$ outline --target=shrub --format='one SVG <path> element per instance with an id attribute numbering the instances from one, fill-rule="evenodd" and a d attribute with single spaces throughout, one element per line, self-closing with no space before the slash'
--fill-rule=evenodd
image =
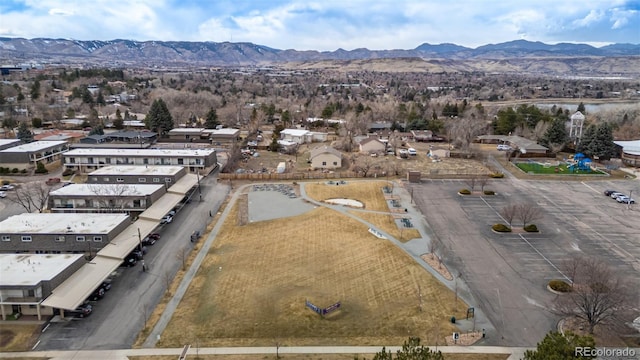
<path id="1" fill-rule="evenodd" d="M 495 195 L 495 192 L 491 190 L 484 190 L 484 195 Z"/>
<path id="2" fill-rule="evenodd" d="M 525 226 L 524 227 L 523 229 L 527 232 L 537 232 L 539 231 L 536 225 L 534 224 L 529 224 Z"/>
<path id="3" fill-rule="evenodd" d="M 511 232 L 511 228 L 508 226 L 504 224 L 500 223 L 497 223 L 492 226 L 492 229 L 497 232 Z"/>
<path id="4" fill-rule="evenodd" d="M 7 172 L 4 167 L 0 167 L 0 174 L 4 174 L 7 173 Z"/>
<path id="5" fill-rule="evenodd" d="M 27 170 L 25 169 L 23 169 L 21 170 L 20 171 L 21 174 L 26 174 L 27 172 Z"/>
<path id="6" fill-rule="evenodd" d="M 549 282 L 548 284 L 551 289 L 555 291 L 564 293 L 573 291 L 572 290 L 571 285 L 566 282 L 562 280 L 559 280 L 555 279 L 550 281 Z"/>
<path id="7" fill-rule="evenodd" d="M 37 169 L 36 167 L 35 173 L 39 174 L 43 174 L 48 173 L 48 170 L 46 168 L 43 163 L 38 162 L 37 165 Z"/>
<path id="8" fill-rule="evenodd" d="M 494 173 L 490 174 L 490 177 L 493 178 L 503 178 L 504 176 L 504 174 L 500 172 L 496 172 L 498 173 Z"/>
<path id="9" fill-rule="evenodd" d="M 461 189 L 459 192 L 459 194 L 467 195 L 471 194 L 471 191 L 468 189 Z"/>
<path id="10" fill-rule="evenodd" d="M 14 168 L 10 171 L 13 173 L 18 173 L 19 171 L 19 169 L 18 168 Z"/>
<path id="11" fill-rule="evenodd" d="M 69 176 L 73 174 L 75 170 L 68 168 L 64 170 L 62 174 L 64 176 Z"/>

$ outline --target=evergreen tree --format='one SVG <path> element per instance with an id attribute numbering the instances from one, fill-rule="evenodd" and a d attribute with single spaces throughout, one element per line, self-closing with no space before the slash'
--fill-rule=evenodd
<path id="1" fill-rule="evenodd" d="M 565 124 L 561 119 L 557 119 L 552 122 L 550 126 L 542 137 L 541 142 L 543 145 L 551 148 L 556 147 L 562 148 L 566 144 L 568 140 L 568 136 Z"/>
<path id="2" fill-rule="evenodd" d="M 93 104 L 93 98 L 91 92 L 87 89 L 89 88 L 84 87 L 82 90 L 82 102 L 86 104 Z"/>
<path id="3" fill-rule="evenodd" d="M 596 125 L 589 125 L 583 133 L 578 144 L 576 148 L 577 152 L 588 153 L 592 145 L 591 145 L 595 138 L 596 132 Z"/>
<path id="4" fill-rule="evenodd" d="M 121 118 L 123 117 L 116 117 L 113 122 L 113 127 L 116 129 L 120 130 L 124 128 L 124 120 Z"/>
<path id="5" fill-rule="evenodd" d="M 536 350 L 527 350 L 525 353 L 524 360 L 559 360 L 582 359 L 593 358 L 589 356 L 584 356 L 576 353 L 576 348 L 585 347 L 595 348 L 595 340 L 590 336 L 581 336 L 568 332 L 563 335 L 557 332 L 548 333 L 543 340 L 537 344 Z"/>
<path id="6" fill-rule="evenodd" d="M 174 125 L 173 120 L 171 114 L 168 109 L 166 103 L 161 99 L 156 99 L 152 104 L 150 109 L 148 113 L 145 118 L 145 123 L 147 127 L 153 131 L 158 133 L 163 134 L 167 132 L 172 129 Z"/>
<path id="7" fill-rule="evenodd" d="M 89 132 L 89 135 L 104 135 L 104 130 L 102 126 L 100 125 L 99 125 L 95 127 Z"/>
<path id="8" fill-rule="evenodd" d="M 428 348 L 420 344 L 420 338 L 410 337 L 403 345 L 401 350 L 398 350 L 394 357 L 391 352 L 387 352 L 384 346 L 381 352 L 375 354 L 373 360 L 389 360 L 393 359 L 404 360 L 444 360 L 443 354 L 439 351 L 433 351 Z"/>
<path id="9" fill-rule="evenodd" d="M 40 84 L 39 80 L 35 80 L 33 84 L 32 85 L 30 93 L 32 99 L 34 100 L 39 98 L 40 94 Z"/>
<path id="10" fill-rule="evenodd" d="M 28 127 L 26 123 L 27 122 L 20 122 L 19 126 L 18 127 L 17 138 L 21 140 L 21 141 L 25 143 L 29 143 L 33 141 L 33 134 Z"/>
<path id="11" fill-rule="evenodd" d="M 615 156 L 615 145 L 613 142 L 613 130 L 611 124 L 608 122 L 603 122 L 597 126 L 594 140 L 591 145 L 590 151 L 590 155 L 597 158 L 601 160 L 607 160 L 614 156 Z"/>
<path id="12" fill-rule="evenodd" d="M 218 120 L 217 112 L 214 108 L 210 108 L 205 118 L 205 128 L 212 129 L 216 128 L 220 123 Z"/>
<path id="13" fill-rule="evenodd" d="M 584 102 L 580 102 L 577 108 L 577 111 L 582 112 L 580 113 L 585 114 L 586 111 L 585 106 L 583 103 Z"/>
<path id="14" fill-rule="evenodd" d="M 105 103 L 106 103 L 103 95 L 101 91 L 99 91 L 96 99 L 96 103 L 101 105 L 105 105 Z"/>
<path id="15" fill-rule="evenodd" d="M 290 123 L 291 123 L 291 116 L 288 110 L 286 110 L 282 112 L 281 117 L 281 121 L 285 126 Z"/>

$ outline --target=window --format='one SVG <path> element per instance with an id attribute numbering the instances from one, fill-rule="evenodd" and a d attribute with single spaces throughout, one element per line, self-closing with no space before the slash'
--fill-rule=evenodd
<path id="1" fill-rule="evenodd" d="M 91 157 L 88 158 L 88 163 L 91 164 L 95 163 L 94 162 L 94 159 Z"/>
<path id="2" fill-rule="evenodd" d="M 146 178 L 139 178 L 138 181 L 140 183 L 144 183 L 146 182 Z"/>
<path id="3" fill-rule="evenodd" d="M 124 179 L 122 178 L 117 178 L 116 181 L 120 183 L 124 182 Z"/>
<path id="4" fill-rule="evenodd" d="M 54 236 L 54 241 L 57 242 L 65 242 L 65 236 L 56 236 L 55 238 Z"/>
<path id="5" fill-rule="evenodd" d="M 21 236 L 21 240 L 24 242 L 30 242 L 32 241 L 32 237 L 30 236 Z"/>
<path id="6" fill-rule="evenodd" d="M 141 208 L 141 200 L 139 199 L 134 199 L 133 202 L 133 207 L 136 208 Z"/>
<path id="7" fill-rule="evenodd" d="M 165 178 L 165 182 L 167 183 L 171 183 L 172 182 L 171 178 Z"/>
<path id="8" fill-rule="evenodd" d="M 327 163 L 324 161 L 322 162 L 322 166 L 326 166 Z"/>
<path id="9" fill-rule="evenodd" d="M 94 236 L 93 239 L 94 242 L 102 242 L 102 236 Z"/>
<path id="10" fill-rule="evenodd" d="M 105 182 L 109 182 L 110 181 L 109 177 L 104 177 L 103 180 Z"/>
<path id="11" fill-rule="evenodd" d="M 158 178 L 153 178 L 153 182 L 156 183 L 157 183 L 161 180 Z"/>
<path id="12" fill-rule="evenodd" d="M 97 182 L 98 180 L 98 178 L 97 177 L 93 177 L 92 180 L 92 181 Z"/>
<path id="13" fill-rule="evenodd" d="M 2 235 L 1 240 L 6 242 L 7 241 L 11 241 L 11 236 L 9 235 Z"/>
<path id="14" fill-rule="evenodd" d="M 183 165 L 184 163 L 184 159 L 180 158 L 178 158 L 177 161 L 178 161 L 178 165 Z"/>
<path id="15" fill-rule="evenodd" d="M 84 242 L 85 240 L 85 236 L 76 236 L 76 241 L 79 242 Z"/>
<path id="16" fill-rule="evenodd" d="M 105 163 L 107 164 L 111 164 L 111 159 L 109 158 L 105 158 Z"/>
<path id="17" fill-rule="evenodd" d="M 333 164 L 335 166 L 337 166 L 337 162 L 334 161 Z"/>

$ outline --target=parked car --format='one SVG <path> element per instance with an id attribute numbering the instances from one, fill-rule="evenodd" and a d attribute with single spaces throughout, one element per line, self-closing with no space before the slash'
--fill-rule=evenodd
<path id="1" fill-rule="evenodd" d="M 5 191 L 0 191 L 0 198 L 5 198 L 7 195 Z"/>
<path id="2" fill-rule="evenodd" d="M 112 281 L 108 279 L 103 282 L 102 283 L 100 286 L 105 292 L 110 290 L 112 286 L 111 282 Z"/>
<path id="3" fill-rule="evenodd" d="M 160 224 L 168 224 L 172 222 L 173 218 L 173 217 L 169 215 L 166 215 L 161 219 Z"/>
<path id="4" fill-rule="evenodd" d="M 157 240 L 156 239 L 149 236 L 147 237 L 146 237 L 142 240 L 142 244 L 146 246 L 150 246 L 155 244 Z"/>
<path id="5" fill-rule="evenodd" d="M 610 197 L 614 199 L 616 199 L 618 196 L 623 195 L 625 195 L 619 192 L 614 192 L 612 193 L 611 193 Z"/>
<path id="6" fill-rule="evenodd" d="M 414 156 L 418 155 L 417 154 L 417 151 L 413 148 L 409 148 L 407 151 L 409 155 Z"/>
<path id="7" fill-rule="evenodd" d="M 501 144 L 497 145 L 497 150 L 502 151 L 508 151 L 512 149 L 509 145 L 504 144 Z"/>
<path id="8" fill-rule="evenodd" d="M 167 213 L 167 216 L 171 216 L 171 217 L 175 216 L 176 213 L 175 209 L 170 211 Z"/>
<path id="9" fill-rule="evenodd" d="M 66 311 L 66 314 L 81 318 L 83 318 L 91 314 L 92 312 L 92 305 L 86 303 L 79 306 L 79 307 L 74 310 L 70 310 Z"/>
<path id="10" fill-rule="evenodd" d="M 141 251 L 139 248 L 134 249 L 134 250 L 128 255 L 133 257 L 137 260 L 141 260 L 143 259 L 143 255 L 147 253 L 147 248 L 143 246 Z"/>
<path id="11" fill-rule="evenodd" d="M 7 191 L 15 189 L 15 186 L 10 184 L 6 184 L 1 186 L 0 187 L 0 191 Z"/>
<path id="12" fill-rule="evenodd" d="M 94 301 L 95 301 L 99 300 L 103 298 L 105 294 L 105 291 L 101 286 L 94 290 L 94 292 L 90 295 L 89 300 Z"/>
<path id="13" fill-rule="evenodd" d="M 618 193 L 618 191 L 614 190 L 605 190 L 604 193 L 604 195 L 609 196 L 610 196 L 614 193 Z"/>
<path id="14" fill-rule="evenodd" d="M 158 233 L 152 233 L 148 235 L 148 237 L 153 239 L 158 240 L 160 239 L 160 234 Z"/>
<path id="15" fill-rule="evenodd" d="M 617 197 L 616 196 L 616 201 L 620 203 L 630 204 L 634 204 L 635 202 L 635 200 L 634 199 L 629 197 L 626 195 L 621 195 Z"/>
<path id="16" fill-rule="evenodd" d="M 133 257 L 131 254 L 125 258 L 123 262 L 120 266 L 125 267 L 131 267 L 136 265 L 137 263 L 137 259 L 134 255 Z"/>

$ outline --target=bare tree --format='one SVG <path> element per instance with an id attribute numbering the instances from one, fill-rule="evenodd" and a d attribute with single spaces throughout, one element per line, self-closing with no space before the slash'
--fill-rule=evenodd
<path id="1" fill-rule="evenodd" d="M 456 144 L 460 146 L 461 149 L 466 150 L 476 137 L 484 132 L 488 124 L 484 120 L 469 118 L 464 118 L 462 119 L 457 119 L 450 124 L 449 132 L 454 139 Z"/>
<path id="2" fill-rule="evenodd" d="M 353 160 L 352 170 L 357 173 L 362 173 L 362 176 L 366 178 L 370 170 L 374 167 L 375 163 L 372 157 L 364 155 L 365 156 L 354 156 Z"/>
<path id="3" fill-rule="evenodd" d="M 571 283 L 571 287 L 575 283 L 576 277 L 582 265 L 583 259 L 582 257 L 574 257 L 563 262 L 561 266 L 563 272 L 568 278 Z"/>
<path id="4" fill-rule="evenodd" d="M 500 214 L 508 224 L 511 227 L 512 223 L 518 212 L 518 206 L 514 204 L 509 204 L 505 206 L 500 210 Z"/>
<path id="5" fill-rule="evenodd" d="M 133 187 L 127 184 L 88 184 L 87 186 L 91 192 L 96 195 L 93 206 L 98 208 L 101 212 L 113 212 L 124 211 L 128 201 L 125 195 L 135 193 Z"/>
<path id="6" fill-rule="evenodd" d="M 473 176 L 465 181 L 465 182 L 470 188 L 471 192 L 473 192 L 476 186 L 477 180 L 478 180 L 477 177 Z"/>
<path id="7" fill-rule="evenodd" d="M 603 262 L 595 258 L 580 258 L 576 260 L 576 270 L 573 291 L 557 298 L 556 311 L 565 316 L 573 316 L 584 321 L 588 327 L 589 333 L 593 334 L 595 327 L 599 325 L 611 326 L 624 321 L 625 310 L 630 309 L 632 297 L 629 296 L 627 284 Z"/>
<path id="8" fill-rule="evenodd" d="M 187 248 L 185 247 L 183 247 L 178 250 L 176 255 L 179 260 L 181 260 L 182 268 L 183 271 L 187 270 L 186 269 L 186 265 L 188 254 L 189 253 Z"/>
<path id="9" fill-rule="evenodd" d="M 488 183 L 488 179 L 486 176 L 482 176 L 478 178 L 478 183 L 481 188 L 481 192 L 484 193 L 484 189 Z"/>
<path id="10" fill-rule="evenodd" d="M 532 222 L 541 218 L 543 214 L 541 209 L 535 205 L 530 203 L 522 203 L 517 205 L 517 217 L 523 222 L 523 227 Z"/>
<path id="11" fill-rule="evenodd" d="M 11 191 L 8 197 L 8 200 L 21 206 L 28 212 L 41 211 L 46 208 L 47 203 L 49 196 L 50 187 L 44 182 L 30 182 L 22 185 Z"/>

